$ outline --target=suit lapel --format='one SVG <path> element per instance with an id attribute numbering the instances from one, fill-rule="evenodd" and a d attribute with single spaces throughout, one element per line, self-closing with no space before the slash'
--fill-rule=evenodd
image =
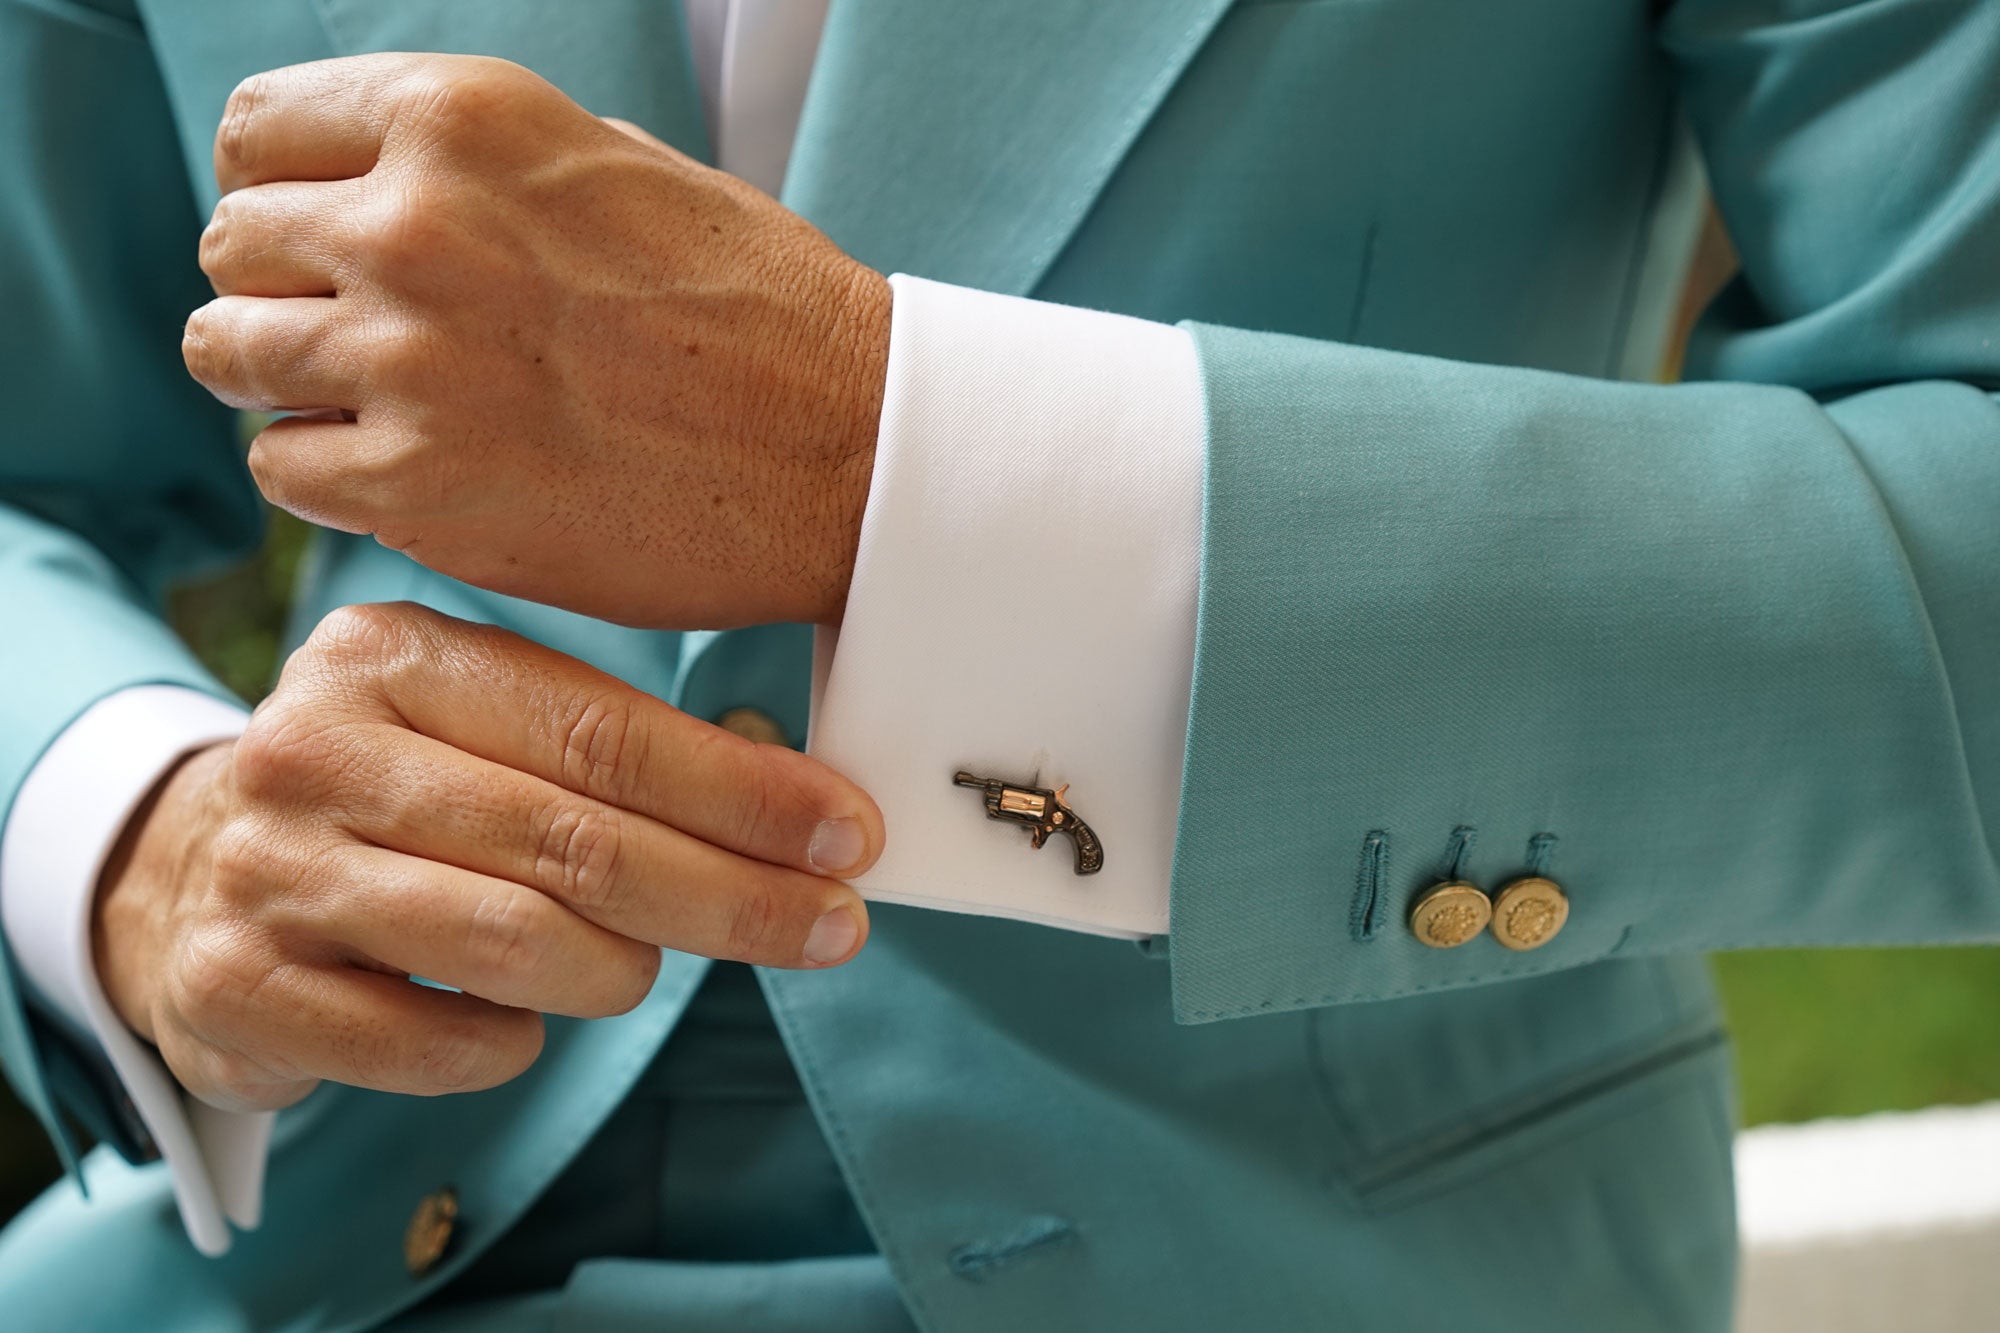
<path id="1" fill-rule="evenodd" d="M 1065 4 L 980 0 L 834 0 L 787 176 L 784 199 L 858 258 L 878 268 L 1014 294 L 1027 294 L 1058 254 L 1169 89 L 1231 0 L 1074 0 Z"/>

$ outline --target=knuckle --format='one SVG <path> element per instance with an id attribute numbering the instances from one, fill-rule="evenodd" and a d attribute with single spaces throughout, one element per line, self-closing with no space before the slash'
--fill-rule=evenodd
<path id="1" fill-rule="evenodd" d="M 212 301 L 192 312 L 185 324 L 182 345 L 184 364 L 192 376 L 205 385 L 225 383 L 235 378 L 239 356 L 236 340 L 227 333 L 215 305 Z"/>
<path id="2" fill-rule="evenodd" d="M 786 953 L 783 948 L 788 931 L 789 916 L 771 892 L 759 890 L 747 894 L 738 900 L 732 913 L 725 944 L 729 957 L 745 961 L 764 958 L 774 958 Z"/>
<path id="3" fill-rule="evenodd" d="M 383 393 L 399 396 L 408 390 L 419 387 L 429 379 L 435 360 L 429 338 L 416 330 L 404 326 L 383 329 L 371 339 L 365 357 L 369 379 Z"/>
<path id="4" fill-rule="evenodd" d="M 526 893 L 502 893 L 487 895 L 477 905 L 468 924 L 468 946 L 475 966 L 489 976 L 533 977 L 540 974 L 548 961 L 547 933 L 543 928 L 543 917 Z"/>
<path id="5" fill-rule="evenodd" d="M 371 841 L 392 846 L 425 846 L 434 838 L 440 825 L 440 791 L 425 780 L 371 782 L 358 794 L 369 812 Z M 386 745 L 378 754 L 393 755 L 396 747 Z"/>
<path id="6" fill-rule="evenodd" d="M 318 659 L 333 665 L 379 667 L 392 661 L 403 651 L 410 617 L 404 604 L 349 604 L 335 609 L 321 619 L 307 639 L 306 647 Z"/>
<path id="7" fill-rule="evenodd" d="M 564 899 L 593 912 L 606 913 L 617 908 L 624 837 L 623 821 L 617 811 L 605 808 L 588 808 L 566 803 L 556 807 L 543 819 L 543 835 L 537 858 L 537 881 Z"/>
<path id="8" fill-rule="evenodd" d="M 295 792 L 302 778 L 313 773 L 326 763 L 336 745 L 331 729 L 304 710 L 278 707 L 255 712 L 232 750 L 230 775 L 235 789 L 252 800 L 268 800 Z"/>
<path id="9" fill-rule="evenodd" d="M 234 790 L 253 800 L 268 795 L 280 787 L 289 765 L 288 746 L 279 739 L 290 730 L 290 711 L 279 707 L 267 706 L 255 711 L 234 743 L 230 758 L 230 778 Z M 215 849 L 218 859 L 235 840 L 218 834 Z"/>
<path id="10" fill-rule="evenodd" d="M 230 777 L 234 791 L 250 805 L 296 806 L 304 796 L 337 790 L 358 759 L 366 753 L 370 733 L 356 724 L 372 720 L 362 708 L 331 706 L 344 702 L 330 695 L 328 701 L 292 702 L 306 692 L 295 686 L 287 690 L 288 700 L 268 701 L 253 713 L 232 752 Z"/>
<path id="11" fill-rule="evenodd" d="M 463 441 L 465 414 L 451 405 L 451 394 L 440 395 L 439 384 L 452 382 L 454 370 L 442 349 L 448 338 L 416 320 L 400 321 L 374 329 L 353 358 L 377 406 L 393 405 L 393 413 L 379 411 L 368 448 L 351 453 L 344 468 L 365 484 L 405 487 L 437 470 L 441 457 Z M 451 498 L 442 491 L 436 499 Z"/>
<path id="12" fill-rule="evenodd" d="M 357 255 L 376 273 L 396 275 L 433 262 L 450 246 L 456 231 L 448 186 L 434 181 L 427 184 L 382 192 L 378 202 L 357 221 L 354 243 Z"/>
<path id="13" fill-rule="evenodd" d="M 226 822 L 214 835 L 210 848 L 210 871 L 217 895 L 227 900 L 238 900 L 254 895 L 255 887 L 261 882 L 263 869 L 271 861 L 259 823 L 250 816 L 239 815 Z"/>
<path id="14" fill-rule="evenodd" d="M 220 201 L 199 238 L 197 256 L 198 264 L 202 271 L 212 279 L 217 278 L 231 266 L 236 229 L 234 222 L 235 208 L 230 201 L 236 196 L 230 195 Z"/>
<path id="15" fill-rule="evenodd" d="M 378 604 L 365 608 L 383 617 L 387 627 L 378 647 L 367 657 L 350 663 L 364 679 L 369 693 L 382 698 L 394 698 L 436 679 L 448 648 L 448 636 L 435 632 L 450 625 L 449 619 L 415 603 Z"/>
<path id="16" fill-rule="evenodd" d="M 523 66 L 499 57 L 475 57 L 430 63 L 411 71 L 404 81 L 403 96 L 408 113 L 434 131 L 446 135 L 473 132 L 490 125 L 496 115 L 507 111 L 535 77 Z"/>
<path id="17" fill-rule="evenodd" d="M 175 1006 L 192 1030 L 210 1035 L 229 1028 L 254 1004 L 256 995 L 276 971 L 276 962 L 253 948 L 241 932 L 212 926 L 193 932 L 183 945 L 172 978 Z"/>
<path id="18" fill-rule="evenodd" d="M 246 459 L 253 481 L 266 500 L 280 508 L 296 512 L 304 508 L 313 508 L 322 498 L 323 487 L 314 485 L 312 476 L 290 465 L 280 450 L 275 449 L 266 442 L 263 431 L 252 441 Z"/>
<path id="19" fill-rule="evenodd" d="M 628 699 L 609 692 L 599 692 L 585 699 L 575 710 L 564 730 L 560 763 L 566 785 L 593 796 L 615 791 L 617 778 L 623 766 L 638 759 L 634 752 L 639 743 L 636 715 Z"/>
<path id="20" fill-rule="evenodd" d="M 401 83 L 402 112 L 405 116 L 435 133 L 458 129 L 472 112 L 468 103 L 478 101 L 476 81 L 468 72 L 447 66 L 427 65 L 407 72 Z"/>
<path id="21" fill-rule="evenodd" d="M 267 112 L 271 99 L 271 75 L 267 72 L 251 75 L 237 84 L 227 99 L 216 137 L 215 154 L 218 161 L 239 169 L 248 169 L 254 167 L 255 128 Z"/>

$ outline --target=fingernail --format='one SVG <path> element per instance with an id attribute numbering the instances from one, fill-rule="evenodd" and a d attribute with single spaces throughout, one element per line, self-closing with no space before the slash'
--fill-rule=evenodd
<path id="1" fill-rule="evenodd" d="M 804 956 L 807 962 L 819 965 L 831 964 L 842 960 L 852 951 L 859 936 L 859 926 L 852 911 L 844 906 L 827 912 L 815 923 L 804 946 Z"/>
<path id="2" fill-rule="evenodd" d="M 817 826 L 809 844 L 808 861 L 814 869 L 824 874 L 836 875 L 854 868 L 866 852 L 866 837 L 858 821 L 852 818 L 838 818 L 821 821 Z"/>

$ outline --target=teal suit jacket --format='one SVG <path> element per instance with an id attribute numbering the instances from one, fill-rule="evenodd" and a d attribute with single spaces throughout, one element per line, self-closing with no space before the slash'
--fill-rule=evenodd
<path id="1" fill-rule="evenodd" d="M 1726 1054 L 1700 953 L 1741 946 L 1986 939 L 2000 917 L 2000 7 L 1983 0 L 1335 0 L 1232 4 L 1219 0 L 841 0 L 832 11 L 786 199 L 874 267 L 1192 324 L 1206 380 L 1209 455 L 1196 675 L 1168 938 L 1143 948 L 1012 924 L 883 907 L 861 958 L 831 973 L 761 978 L 817 1113 L 915 1319 L 926 1329 L 1722 1328 L 1733 1266 Z M 175 352 L 181 319 L 205 297 L 193 244 L 213 197 L 208 146 L 226 94 L 253 70 L 372 48 L 505 54 L 695 154 L 705 145 L 682 32 L 665 1 L 5 0 L 0 6 L 0 279 L 9 341 L 0 445 L 0 800 L 68 721 L 107 691 L 156 680 L 217 689 L 157 618 L 161 588 L 250 548 L 258 517 L 225 414 L 185 377 Z M 351 1329 L 406 1306 L 480 1251 L 566 1163 L 672 1029 L 705 964 L 672 954 L 648 1003 L 620 1020 L 554 1024 L 540 1065 L 494 1092 L 420 1102 L 329 1086 L 280 1120 L 263 1227 L 211 1262 L 182 1239 L 162 1173 L 99 1150 L 82 1167 L 92 1202 L 59 1185 L 0 1242 L 0 1293 L 32 1326 Z M 622 630 L 454 585 L 364 540 L 328 537 L 305 575 L 299 628 L 335 604 L 406 597 L 517 628 L 706 716 L 751 703 L 802 729 L 807 643 L 795 626 L 687 636 Z M 1703 323 L 1683 387 L 1634 384 L 1664 325 L 1684 122 L 1691 125 L 1746 271 Z M 1401 924 L 1412 897 L 1437 878 L 1458 829 L 1466 875 L 1491 887 L 1534 863 L 1568 888 L 1570 925 L 1541 950 L 1424 949 Z M 13 986 L 0 986 L 0 1050 L 15 1086 L 69 1150 L 55 1103 L 103 1115 Z M 424 1282 L 405 1274 L 397 1238 L 414 1201 L 447 1180 L 464 1195 L 463 1246 Z"/>

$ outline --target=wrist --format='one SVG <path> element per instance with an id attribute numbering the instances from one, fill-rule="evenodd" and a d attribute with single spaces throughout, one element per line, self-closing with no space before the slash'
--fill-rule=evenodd
<path id="1" fill-rule="evenodd" d="M 893 294 L 885 276 L 856 262 L 837 335 L 832 341 L 835 353 L 829 375 L 840 396 L 841 443 L 830 460 L 824 483 L 827 576 L 812 619 L 825 625 L 840 621 L 851 581 L 872 475 L 886 387 Z"/>
<path id="2" fill-rule="evenodd" d="M 205 846 L 218 819 L 214 781 L 227 764 L 234 742 L 223 742 L 189 754 L 168 771 L 131 815 L 100 872 L 92 912 L 92 946 L 95 969 L 106 996 L 120 1020 L 148 1043 L 156 1040 L 155 1005 L 178 907 L 197 848 Z"/>

